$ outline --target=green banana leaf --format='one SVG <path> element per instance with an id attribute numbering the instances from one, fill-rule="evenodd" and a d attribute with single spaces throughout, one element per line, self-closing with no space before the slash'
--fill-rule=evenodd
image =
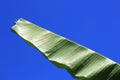
<path id="1" fill-rule="evenodd" d="M 19 35 L 23 40 L 40 51 L 47 59 L 57 66 L 61 68 L 65 68 L 71 75 L 77 79 L 84 80 L 120 80 L 120 65 L 113 61 L 101 55 L 96 52 L 85 47 L 67 39 L 58 35 L 47 30 L 37 26 L 31 23 L 30 22 L 23 19 L 19 19 L 15 24 L 16 25 L 12 27 L 12 31 Z"/>

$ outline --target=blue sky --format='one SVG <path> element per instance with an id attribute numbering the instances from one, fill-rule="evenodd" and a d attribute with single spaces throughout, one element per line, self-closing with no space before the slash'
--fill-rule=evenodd
<path id="1" fill-rule="evenodd" d="M 36 24 L 67 38 L 72 40 L 93 50 L 98 52 L 103 55 L 117 62 L 118 63 L 120 63 L 120 1 L 118 0 L 2 0 L 0 3 L 0 56 L 0 80 L 74 80 L 76 79 L 72 78 L 68 72 L 63 69 L 58 68 L 56 67 L 52 64 L 41 54 L 40 55 L 38 51 L 27 44 L 21 39 L 18 36 L 11 32 L 10 28 L 14 25 L 13 23 L 19 18 L 23 18 L 30 21 L 35 24 Z"/>

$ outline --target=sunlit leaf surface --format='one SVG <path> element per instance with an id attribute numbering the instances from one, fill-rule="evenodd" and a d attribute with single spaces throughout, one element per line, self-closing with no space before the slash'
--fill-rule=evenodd
<path id="1" fill-rule="evenodd" d="M 55 64 L 57 66 L 61 68 L 65 68 L 71 75 L 77 79 L 86 80 L 120 80 L 120 65 L 113 61 L 97 53 L 96 52 L 89 49 L 83 46 L 78 44 L 58 35 L 47 30 L 37 26 L 23 19 L 19 19 L 16 23 L 15 26 L 12 27 L 12 31 L 13 31 L 21 37 L 26 42 L 36 48 L 46 56 L 48 60 Z"/>

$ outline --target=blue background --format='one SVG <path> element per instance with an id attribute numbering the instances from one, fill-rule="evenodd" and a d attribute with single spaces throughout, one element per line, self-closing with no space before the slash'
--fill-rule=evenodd
<path id="1" fill-rule="evenodd" d="M 119 0 L 2 0 L 0 3 L 0 80 L 74 80 L 76 79 L 72 78 L 68 72 L 63 69 L 58 68 L 56 67 L 51 63 L 41 54 L 40 55 L 38 51 L 27 44 L 21 39 L 16 35 L 9 30 L 13 26 L 13 22 L 17 20 L 19 18 L 23 18 L 32 22 L 47 29 L 67 38 L 72 40 L 89 48 L 96 51 L 109 58 L 119 63 L 120 63 L 120 4 Z"/>

